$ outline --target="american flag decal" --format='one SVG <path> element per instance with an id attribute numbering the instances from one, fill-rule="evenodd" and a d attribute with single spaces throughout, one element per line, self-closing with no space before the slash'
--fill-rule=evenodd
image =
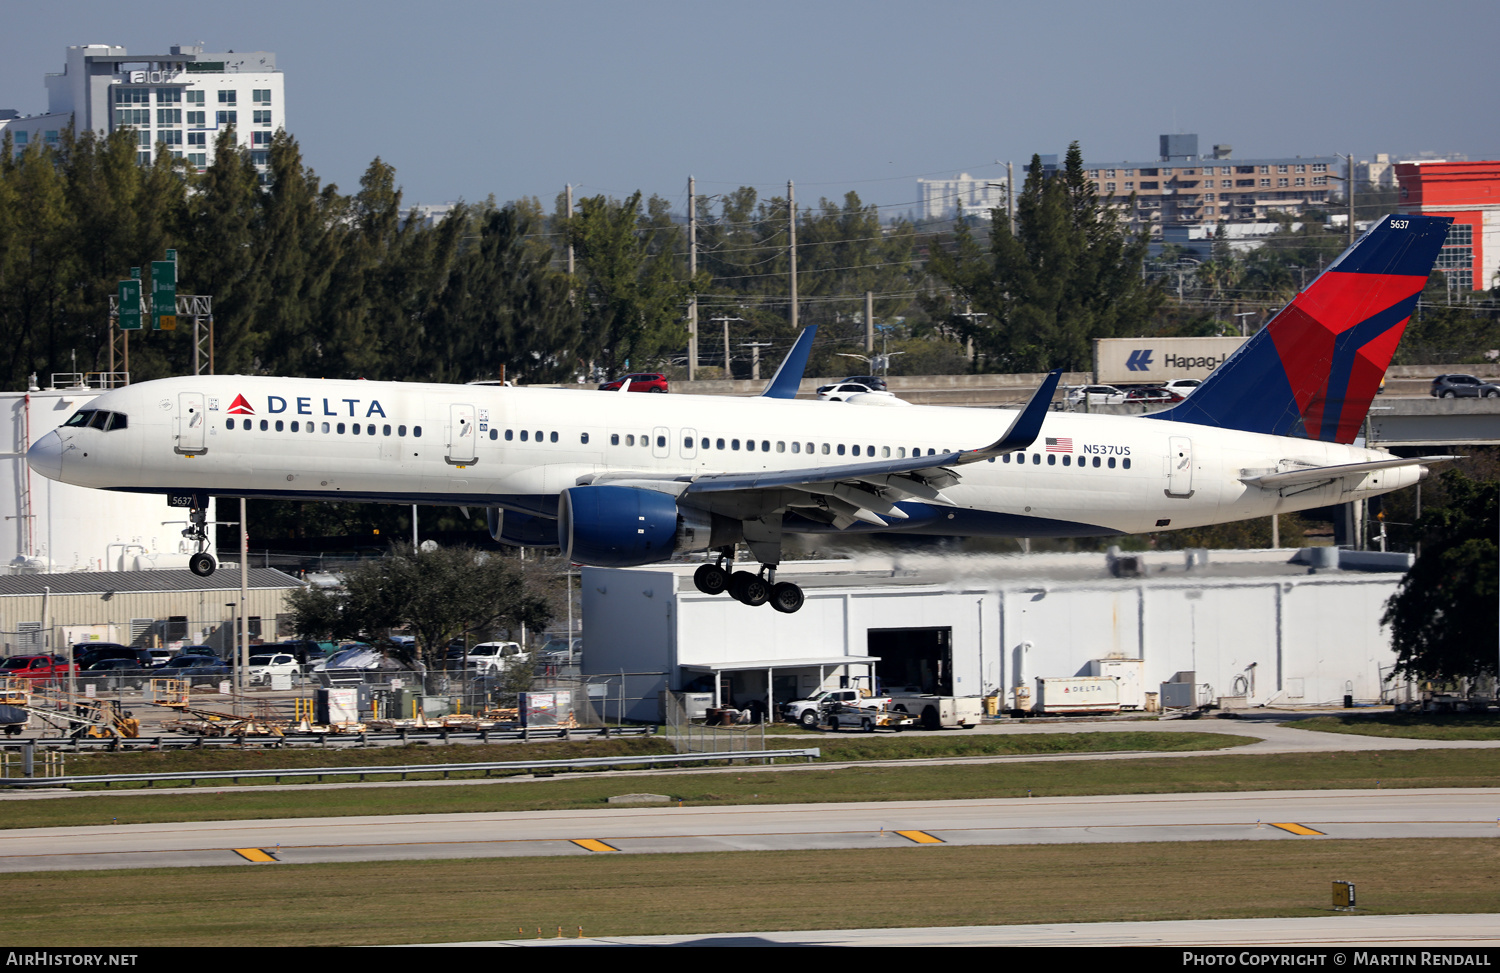
<path id="1" fill-rule="evenodd" d="M 1071 453 L 1073 450 L 1073 440 L 1069 437 L 1046 437 L 1046 451 L 1050 453 Z"/>

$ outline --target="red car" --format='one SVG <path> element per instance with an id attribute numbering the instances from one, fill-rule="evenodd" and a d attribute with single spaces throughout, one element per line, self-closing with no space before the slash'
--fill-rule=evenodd
<path id="1" fill-rule="evenodd" d="M 0 677 L 39 679 L 62 678 L 68 674 L 67 662 L 48 655 L 25 655 L 11 657 L 0 661 Z"/>
<path id="2" fill-rule="evenodd" d="M 664 393 L 669 391 L 668 382 L 664 375 L 657 373 L 633 373 L 600 385 L 598 390 L 605 391 L 619 391 L 627 379 L 630 383 L 629 392 L 657 392 Z"/>

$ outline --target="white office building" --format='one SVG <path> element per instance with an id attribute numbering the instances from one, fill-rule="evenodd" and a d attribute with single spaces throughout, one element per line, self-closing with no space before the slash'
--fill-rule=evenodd
<path id="1" fill-rule="evenodd" d="M 917 179 L 920 219 L 935 220 L 954 217 L 961 206 L 964 213 L 988 219 L 992 209 L 1006 207 L 1005 184 L 1003 180 L 976 179 L 967 173 L 960 173 L 949 179 Z"/>
<path id="2" fill-rule="evenodd" d="M 274 52 L 206 53 L 201 46 L 172 46 L 166 54 L 130 54 L 123 46 L 87 45 L 69 47 L 64 71 L 45 75 L 48 102 L 47 113 L 24 115 L 13 109 L 0 110 L 0 134 L 9 133 L 18 154 L 37 139 L 54 146 L 70 126 L 79 132 L 90 130 L 103 135 L 129 126 L 139 139 L 138 161 L 149 165 L 159 145 L 202 170 L 212 163 L 216 139 L 223 130 L 233 129 L 236 143 L 248 149 L 257 163 L 264 166 L 273 133 L 286 125 L 282 74 L 276 68 Z"/>

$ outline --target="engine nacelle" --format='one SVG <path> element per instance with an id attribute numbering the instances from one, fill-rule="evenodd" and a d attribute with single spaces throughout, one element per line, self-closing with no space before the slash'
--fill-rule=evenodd
<path id="1" fill-rule="evenodd" d="M 700 510 L 679 507 L 674 496 L 654 490 L 626 486 L 594 485 L 569 488 L 560 494 L 555 541 L 571 561 L 598 566 L 624 567 L 663 562 L 679 551 L 701 550 L 733 543 L 738 535 L 738 523 Z"/>
<path id="2" fill-rule="evenodd" d="M 558 539 L 557 520 L 491 507 L 486 509 L 487 525 L 492 539 L 499 543 L 520 547 L 556 547 Z"/>

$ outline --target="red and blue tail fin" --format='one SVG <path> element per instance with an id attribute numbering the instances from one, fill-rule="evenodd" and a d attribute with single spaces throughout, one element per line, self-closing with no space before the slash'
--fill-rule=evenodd
<path id="1" fill-rule="evenodd" d="M 1394 215 L 1383 218 L 1209 376 L 1183 403 L 1149 417 L 1195 424 L 1342 443 L 1352 443 L 1390 363 L 1452 222 L 1448 217 Z"/>

